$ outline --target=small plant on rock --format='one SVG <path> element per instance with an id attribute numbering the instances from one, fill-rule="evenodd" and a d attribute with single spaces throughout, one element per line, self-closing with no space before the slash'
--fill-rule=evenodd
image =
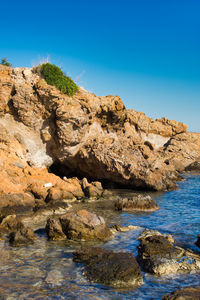
<path id="1" fill-rule="evenodd" d="M 49 63 L 45 63 L 40 66 L 40 71 L 41 75 L 46 81 L 49 85 L 53 85 L 57 87 L 63 94 L 68 94 L 66 95 L 72 96 L 78 91 L 78 87 L 71 78 L 66 76 L 58 66 Z"/>
<path id="2" fill-rule="evenodd" d="M 8 61 L 7 58 L 2 58 L 1 61 L 1 65 L 2 65 L 6 66 L 11 67 L 11 65 Z"/>

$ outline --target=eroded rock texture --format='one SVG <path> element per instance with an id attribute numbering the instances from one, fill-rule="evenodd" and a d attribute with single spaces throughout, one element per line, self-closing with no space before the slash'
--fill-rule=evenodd
<path id="1" fill-rule="evenodd" d="M 163 296 L 162 300 L 200 300 L 200 286 L 195 287 L 191 286 L 193 287 L 187 287 L 180 290 L 178 290 L 167 295 Z"/>
<path id="2" fill-rule="evenodd" d="M 139 238 L 140 244 L 138 247 L 138 254 L 137 259 L 144 271 L 154 274 L 159 275 L 196 272 L 200 271 L 200 256 L 193 253 L 180 247 L 175 246 L 173 238 L 169 235 L 163 235 L 157 231 L 149 230 L 145 230 Z"/>
<path id="3" fill-rule="evenodd" d="M 104 220 L 101 216 L 97 216 L 97 215 L 86 210 L 80 210 L 76 212 L 70 212 L 61 216 L 58 220 L 55 216 L 48 219 L 46 227 L 46 231 L 49 239 L 54 240 L 59 240 L 66 239 L 78 241 L 96 240 L 97 241 L 106 241 L 111 238 L 112 234 L 110 230 L 107 226 Z"/>
<path id="4" fill-rule="evenodd" d="M 155 120 L 149 118 L 143 113 L 126 109 L 120 97 L 111 95 L 98 97 L 80 88 L 76 95 L 72 98 L 62 94 L 54 87 L 47 85 L 43 79 L 31 69 L 23 68 L 12 69 L 8 67 L 0 66 L 0 194 L 32 192 L 37 197 L 46 198 L 47 194 L 54 199 L 66 197 L 73 198 L 79 198 L 84 194 L 82 182 L 65 182 L 56 175 L 48 173 L 47 168 L 53 165 L 57 175 L 68 177 L 74 175 L 104 182 L 113 182 L 118 185 L 124 185 L 132 188 L 162 190 L 175 188 L 175 182 L 179 177 L 178 172 L 191 168 L 199 169 L 200 153 L 200 134 L 187 132 L 187 128 L 185 124 L 163 118 Z M 100 188 L 94 185 L 87 185 L 84 192 L 90 197 L 98 198 L 102 193 Z"/>

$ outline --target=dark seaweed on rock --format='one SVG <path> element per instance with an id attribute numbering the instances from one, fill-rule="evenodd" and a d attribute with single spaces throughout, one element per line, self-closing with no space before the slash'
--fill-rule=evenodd
<path id="1" fill-rule="evenodd" d="M 85 265 L 85 274 L 89 280 L 102 283 L 102 284 L 120 287 L 125 287 L 136 286 L 142 284 L 142 277 L 140 269 L 138 264 L 135 258 L 132 253 L 127 253 L 121 252 L 117 253 L 113 252 L 115 251 L 98 248 L 83 248 L 74 252 L 73 257 L 74 261 L 79 262 L 83 262 Z"/>

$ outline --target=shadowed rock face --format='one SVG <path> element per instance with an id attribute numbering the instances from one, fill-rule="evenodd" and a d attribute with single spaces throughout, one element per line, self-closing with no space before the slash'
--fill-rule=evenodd
<path id="1" fill-rule="evenodd" d="M 162 300 L 200 300 L 200 286 L 196 286 L 198 287 L 187 287 L 177 291 L 173 292 L 168 295 L 163 296 Z"/>
<path id="2" fill-rule="evenodd" d="M 83 262 L 85 265 L 85 274 L 89 280 L 102 283 L 106 285 L 109 285 L 117 287 L 132 287 L 136 286 L 141 285 L 143 281 L 140 269 L 138 264 L 132 253 L 116 253 L 112 251 L 99 248 L 84 248 L 77 251 L 73 253 L 73 260 L 77 262 Z"/>
<path id="3" fill-rule="evenodd" d="M 186 132 L 187 128 L 185 124 L 163 118 L 155 120 L 149 118 L 143 113 L 126 109 L 120 97 L 111 95 L 98 97 L 80 88 L 76 95 L 72 98 L 62 94 L 54 87 L 49 85 L 30 69 L 24 68 L 11 69 L 0 65 L 0 110 L 1 116 L 0 121 L 1 135 L 0 152 L 1 156 L 0 167 L 0 179 L 4 178 L 5 186 L 16 193 L 16 185 L 10 177 L 23 177 L 24 169 L 27 169 L 27 173 L 34 168 L 46 168 L 56 163 L 60 165 L 65 175 L 74 174 L 94 180 L 106 181 L 134 188 L 142 189 L 165 190 L 175 188 L 175 182 L 179 177 L 177 172 L 182 171 L 194 162 L 198 163 L 200 159 L 200 134 Z M 17 186 L 18 192 L 24 191 L 27 186 L 26 175 L 22 182 Z M 87 188 L 87 193 L 92 196 L 98 197 L 98 191 L 91 186 Z M 9 174 L 4 171 L 9 170 Z"/>
<path id="4" fill-rule="evenodd" d="M 200 233 L 197 237 L 197 241 L 195 243 L 200 249 Z"/>
<path id="5" fill-rule="evenodd" d="M 188 272 L 188 273 L 200 270 L 200 256 L 176 246 L 173 245 L 173 238 L 170 236 L 165 236 L 156 231 L 147 230 L 139 237 L 140 243 L 138 247 L 138 254 L 137 259 L 144 271 L 154 274 L 160 275 L 181 273 Z"/>
<path id="6" fill-rule="evenodd" d="M 146 196 L 138 195 L 131 198 L 119 199 L 118 199 L 115 204 L 115 209 L 121 211 L 153 211 L 159 209 L 159 208 L 155 201 L 149 196 Z"/>

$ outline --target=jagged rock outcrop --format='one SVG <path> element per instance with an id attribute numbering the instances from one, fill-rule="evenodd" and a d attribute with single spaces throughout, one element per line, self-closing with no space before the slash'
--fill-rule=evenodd
<path id="1" fill-rule="evenodd" d="M 151 230 L 145 230 L 139 238 L 140 244 L 138 247 L 138 254 L 137 259 L 143 270 L 150 273 L 158 275 L 174 274 L 179 273 L 183 273 L 198 272 L 200 269 L 200 256 L 190 251 L 174 245 L 174 241 L 171 235 L 163 235 L 157 231 Z"/>
<path id="2" fill-rule="evenodd" d="M 147 196 L 140 195 L 136 195 L 130 198 L 122 198 L 118 199 L 115 203 L 115 209 L 119 211 L 154 211 L 158 209 L 160 209 L 159 208 L 155 201 L 151 197 L 147 195 Z"/>
<path id="3" fill-rule="evenodd" d="M 76 95 L 72 98 L 62 94 L 54 87 L 48 85 L 38 74 L 27 68 L 19 68 L 11 69 L 0 65 L 0 177 L 1 181 L 0 193 L 23 193 L 27 189 L 34 189 L 34 177 L 46 175 L 42 184 L 49 182 L 56 186 L 59 179 L 55 175 L 47 173 L 47 168 L 54 164 L 61 174 L 67 177 L 76 174 L 94 180 L 105 181 L 141 189 L 166 190 L 176 187 L 174 182 L 179 178 L 178 173 L 194 163 L 199 164 L 200 158 L 200 134 L 186 132 L 187 128 L 185 124 L 163 118 L 154 120 L 142 113 L 126 109 L 121 99 L 117 96 L 108 96 L 98 97 L 80 88 Z M 52 188 L 51 191 L 41 191 L 38 197 L 44 197 L 48 192 L 51 197 L 59 192 Z M 98 194 L 94 187 L 89 186 L 87 191 L 93 196 Z M 69 192 L 76 197 L 81 197 L 73 189 Z"/>

